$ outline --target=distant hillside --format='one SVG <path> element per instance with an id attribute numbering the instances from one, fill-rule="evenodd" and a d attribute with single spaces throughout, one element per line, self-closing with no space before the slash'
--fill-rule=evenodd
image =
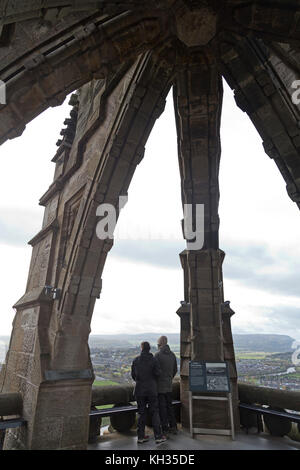
<path id="1" fill-rule="evenodd" d="M 274 352 L 287 352 L 292 350 L 291 347 L 294 339 L 287 335 L 267 334 L 233 334 L 234 342 L 234 346 L 236 350 L 261 351 L 273 353 Z M 180 335 L 176 333 L 143 333 L 139 334 L 129 334 L 107 335 L 90 335 L 89 341 L 90 347 L 127 347 L 139 345 L 141 341 L 145 340 L 149 341 L 152 346 L 156 346 L 156 341 L 161 334 L 165 334 L 168 338 L 170 346 L 179 346 L 180 341 Z"/>
<path id="2" fill-rule="evenodd" d="M 291 346 L 294 340 L 294 339 L 287 335 L 267 334 L 233 334 L 235 350 L 262 351 L 272 353 L 282 353 L 292 351 Z M 138 346 L 143 340 L 149 341 L 153 348 L 156 346 L 158 337 L 162 334 L 164 334 L 168 337 L 169 343 L 172 347 L 178 348 L 180 343 L 180 335 L 176 333 L 165 333 L 160 333 L 121 334 L 113 335 L 90 335 L 89 340 L 89 344 L 91 348 L 96 347 L 102 347 L 106 348 L 117 347 L 122 348 Z M 6 336 L 0 336 L 0 364 L 5 356 L 5 351 L 8 346 L 10 337 Z"/>
<path id="3" fill-rule="evenodd" d="M 269 352 L 287 352 L 292 350 L 291 347 L 294 339 L 289 336 L 285 335 L 271 334 L 233 334 L 234 342 L 234 346 L 236 350 L 260 351 Z"/>
<path id="4" fill-rule="evenodd" d="M 168 337 L 168 341 L 170 345 L 179 346 L 180 342 L 180 335 L 176 333 L 142 333 L 138 334 L 128 334 L 106 335 L 90 335 L 89 339 L 89 343 L 90 347 L 119 347 L 121 348 L 138 346 L 142 341 L 149 341 L 152 346 L 156 346 L 157 340 L 161 335 L 165 335 Z"/>

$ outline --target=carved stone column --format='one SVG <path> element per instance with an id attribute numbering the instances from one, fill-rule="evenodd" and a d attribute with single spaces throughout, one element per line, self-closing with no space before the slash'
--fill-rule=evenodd
<path id="1" fill-rule="evenodd" d="M 181 307 L 176 312 L 180 319 L 180 388 L 181 410 L 181 420 L 182 426 L 188 428 L 189 426 L 189 362 L 191 359 L 191 338 L 190 317 L 189 288 L 187 260 L 187 252 L 185 249 L 180 255 L 180 259 L 184 275 L 184 301 L 181 302 Z"/>
<path id="2" fill-rule="evenodd" d="M 203 55 L 193 55 L 185 71 L 178 74 L 174 91 L 174 100 L 177 126 L 179 159 L 182 187 L 182 204 L 192 204 L 193 229 L 197 231 L 196 222 L 196 204 L 204 204 L 204 246 L 193 249 L 192 243 L 186 253 L 185 269 L 187 273 L 190 310 L 190 359 L 195 360 L 203 360 L 211 362 L 225 361 L 224 352 L 221 307 L 223 301 L 222 280 L 222 264 L 225 253 L 219 249 L 219 219 L 218 212 L 219 192 L 218 177 L 221 148 L 219 131 L 222 102 L 222 82 L 217 68 L 210 58 Z M 196 427 L 217 429 L 230 427 L 227 404 L 222 402 L 206 401 L 202 403 L 197 401 L 194 405 L 194 413 L 193 420 Z M 186 417 L 186 389 L 183 394 L 183 413 Z"/>

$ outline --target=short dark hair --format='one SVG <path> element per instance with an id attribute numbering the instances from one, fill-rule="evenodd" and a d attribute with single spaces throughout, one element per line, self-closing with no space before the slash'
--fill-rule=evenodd
<path id="1" fill-rule="evenodd" d="M 145 341 L 144 340 L 141 344 L 141 348 L 143 352 L 144 351 L 149 352 L 151 348 L 149 342 Z"/>

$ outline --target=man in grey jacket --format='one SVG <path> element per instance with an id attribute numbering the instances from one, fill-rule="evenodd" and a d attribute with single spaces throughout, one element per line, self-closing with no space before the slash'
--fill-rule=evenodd
<path id="1" fill-rule="evenodd" d="M 167 344 L 168 340 L 166 336 L 162 336 L 157 340 L 158 351 L 155 356 L 159 363 L 161 370 L 161 375 L 157 378 L 158 397 L 159 411 L 163 434 L 170 432 L 176 434 L 177 432 L 176 420 L 172 404 L 172 381 L 177 372 L 177 360 L 175 354 L 170 349 L 169 345 Z"/>

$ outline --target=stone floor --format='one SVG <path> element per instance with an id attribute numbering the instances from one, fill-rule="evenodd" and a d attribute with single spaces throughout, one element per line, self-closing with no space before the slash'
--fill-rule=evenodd
<path id="1" fill-rule="evenodd" d="M 243 431 L 236 434 L 234 442 L 229 436 L 197 435 L 193 440 L 187 432 L 180 430 L 177 435 L 173 435 L 164 443 L 157 445 L 154 440 L 152 432 L 149 430 L 150 440 L 142 444 L 137 444 L 136 432 L 132 431 L 125 434 L 113 433 L 105 433 L 99 438 L 97 442 L 88 446 L 88 450 L 103 450 L 107 451 L 122 450 L 177 450 L 300 450 L 300 442 L 293 441 L 287 437 L 274 437 L 264 433 L 257 434 L 253 433 L 247 434 Z"/>

